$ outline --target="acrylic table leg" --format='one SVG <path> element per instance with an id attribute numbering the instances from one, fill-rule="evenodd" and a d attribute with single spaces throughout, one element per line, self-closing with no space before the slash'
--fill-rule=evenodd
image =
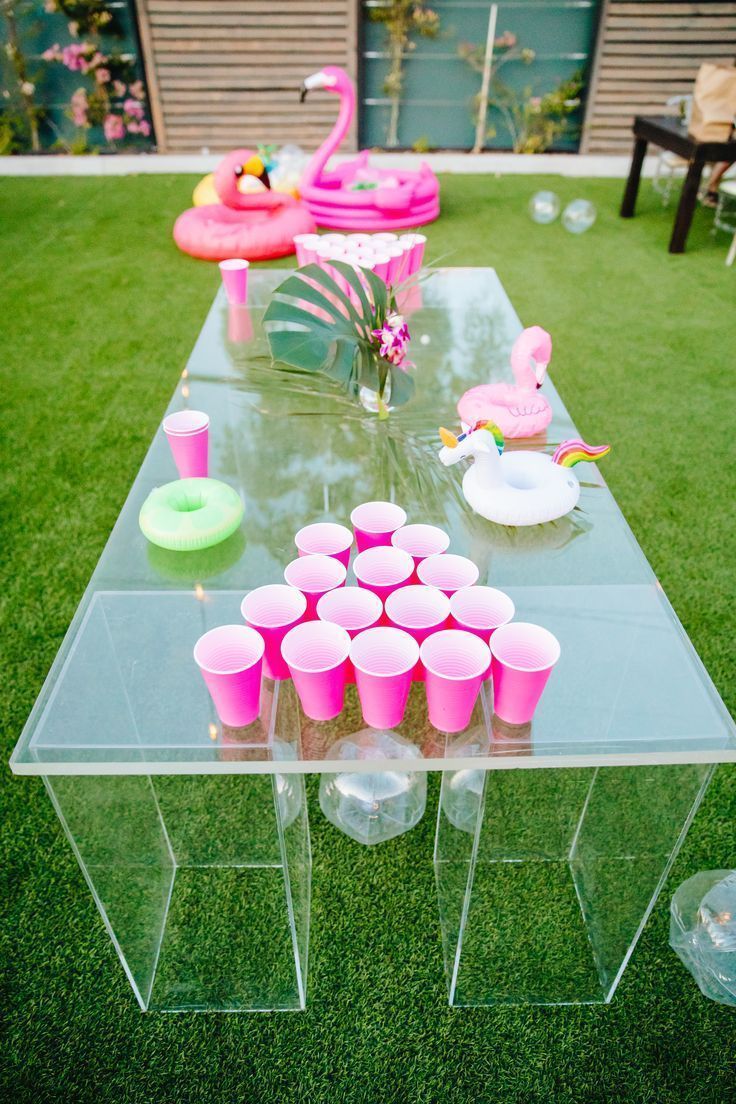
<path id="1" fill-rule="evenodd" d="M 305 1007 L 309 920 L 311 860 L 303 776 L 274 774 L 254 776 L 224 775 L 181 776 L 53 777 L 44 780 L 142 1010 L 291 1010 Z"/>
<path id="2" fill-rule="evenodd" d="M 703 171 L 704 163 L 700 157 L 695 157 L 691 161 L 683 184 L 679 202 L 669 246 L 669 253 L 684 253 L 687 239 L 697 201 L 697 196 Z"/>
<path id="3" fill-rule="evenodd" d="M 637 138 L 635 142 L 630 169 L 620 211 L 620 216 L 626 218 L 633 218 L 642 168 L 648 144 L 645 139 Z"/>
<path id="4" fill-rule="evenodd" d="M 454 1006 L 532 1003 L 561 1004 L 610 1001 L 708 783 L 713 768 L 700 765 L 650 767 L 539 769 L 446 772 L 443 776 L 435 849 L 435 864 L 449 1001 Z"/>

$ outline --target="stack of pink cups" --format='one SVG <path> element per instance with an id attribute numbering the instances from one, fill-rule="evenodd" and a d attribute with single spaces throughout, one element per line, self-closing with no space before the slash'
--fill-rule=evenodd
<path id="1" fill-rule="evenodd" d="M 342 261 L 358 269 L 369 269 L 390 285 L 396 285 L 414 275 L 422 267 L 427 237 L 418 233 L 396 234 L 389 231 L 373 234 L 356 233 L 347 235 L 339 233 L 297 235 L 294 239 L 298 265 L 317 264 L 336 278 L 338 284 L 342 284 L 342 278 L 333 271 L 331 264 L 333 260 Z"/>
<path id="2" fill-rule="evenodd" d="M 478 584 L 479 570 L 469 558 L 448 552 L 450 538 L 440 527 L 408 523 L 405 511 L 393 502 L 369 501 L 351 511 L 352 530 L 335 522 L 319 522 L 303 526 L 294 536 L 298 556 L 284 569 L 284 583 L 262 586 L 245 595 L 241 608 L 245 626 L 224 626 L 202 636 L 194 655 L 224 724 L 249 724 L 258 716 L 261 674 L 273 680 L 291 678 L 306 716 L 315 721 L 330 721 L 342 712 L 346 686 L 355 683 L 365 724 L 390 730 L 401 724 L 413 681 L 424 682 L 429 723 L 447 734 L 463 731 L 470 724 L 483 682 L 492 679 L 495 714 L 509 725 L 529 723 L 561 650 L 555 636 L 540 626 L 514 621 L 514 602 L 500 590 Z M 353 544 L 358 548 L 351 567 L 358 586 L 345 586 Z"/>

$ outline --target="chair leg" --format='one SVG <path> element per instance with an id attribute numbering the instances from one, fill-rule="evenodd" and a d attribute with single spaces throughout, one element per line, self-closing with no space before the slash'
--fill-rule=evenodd
<path id="1" fill-rule="evenodd" d="M 736 258 L 736 235 L 735 233 L 732 242 L 727 255 L 725 264 L 729 267 L 733 265 L 734 261 Z"/>

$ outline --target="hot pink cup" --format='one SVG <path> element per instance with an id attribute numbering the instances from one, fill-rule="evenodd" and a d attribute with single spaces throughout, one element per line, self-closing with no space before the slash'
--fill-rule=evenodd
<path id="1" fill-rule="evenodd" d="M 414 560 L 416 566 L 424 559 L 431 555 L 437 555 L 445 553 L 450 543 L 450 537 L 445 531 L 438 527 L 426 524 L 410 524 L 403 526 L 392 535 L 391 542 L 394 547 L 398 547 L 409 553 Z"/>
<path id="2" fill-rule="evenodd" d="M 246 259 L 225 259 L 219 263 L 219 267 L 228 302 L 233 306 L 244 305 L 247 300 L 247 286 L 249 263 Z"/>
<path id="3" fill-rule="evenodd" d="M 194 648 L 194 658 L 201 672 L 222 723 L 231 727 L 241 727 L 253 723 L 259 715 L 261 681 L 264 641 L 258 632 L 244 625 L 225 625 L 212 629 L 199 638 Z"/>
<path id="4" fill-rule="evenodd" d="M 458 732 L 464 730 L 469 724 L 481 685 L 489 666 L 490 654 L 488 646 L 475 635 L 451 629 L 438 632 L 427 638 L 420 647 L 420 657 L 425 669 L 425 683 L 429 720 L 434 727 L 444 732 Z"/>
<path id="5" fill-rule="evenodd" d="M 282 643 L 282 655 L 290 671 L 294 686 L 300 699 L 304 713 L 312 720 L 321 721 L 329 720 L 339 715 L 343 707 L 346 676 L 346 665 L 350 648 L 350 638 L 347 632 L 339 626 L 325 621 L 308 621 L 296 626 L 288 632 Z"/>
<path id="6" fill-rule="evenodd" d="M 349 529 L 342 525 L 330 522 L 318 522 L 303 527 L 295 535 L 295 543 L 300 557 L 307 555 L 321 554 L 335 558 L 347 568 L 349 563 L 350 551 L 353 541 L 353 534 Z"/>
<path id="7" fill-rule="evenodd" d="M 305 618 L 312 619 L 316 618 L 316 608 L 319 598 L 324 594 L 336 588 L 344 585 L 347 572 L 345 566 L 336 559 L 325 555 L 306 555 L 288 563 L 284 571 L 284 577 L 287 584 L 302 592 L 307 602 Z"/>
<path id="8" fill-rule="evenodd" d="M 350 519 L 353 526 L 358 553 L 372 547 L 390 545 L 392 534 L 406 523 L 407 517 L 405 511 L 394 503 L 377 501 L 360 504 L 352 511 Z"/>
<path id="9" fill-rule="evenodd" d="M 320 244 L 320 237 L 316 234 L 307 233 L 296 235 L 293 240 L 296 248 L 297 262 L 298 266 L 301 267 L 314 262 L 316 258 L 315 250 Z"/>
<path id="10" fill-rule="evenodd" d="M 364 720 L 371 727 L 382 729 L 394 728 L 400 724 L 403 718 L 412 680 L 412 674 L 419 657 L 419 646 L 409 634 L 393 627 L 375 627 L 358 634 L 352 642 L 350 650 L 350 658 L 354 668 L 357 688 Z"/>
<path id="11" fill-rule="evenodd" d="M 416 272 L 422 267 L 426 242 L 426 236 L 416 233 L 401 235 L 400 242 L 409 246 L 411 250 L 409 265 L 409 271 L 411 275 Z"/>
<path id="12" fill-rule="evenodd" d="M 209 430 L 209 418 L 206 413 L 194 410 L 182 410 L 169 415 L 163 420 L 163 426 L 180 478 L 206 478 L 208 474 Z"/>
<path id="13" fill-rule="evenodd" d="M 303 620 L 308 602 L 299 590 L 284 584 L 269 584 L 255 589 L 246 595 L 241 604 L 241 612 L 246 624 L 258 631 L 264 640 L 264 673 L 271 679 L 289 679 L 289 670 L 281 654 L 281 644 L 287 632 Z"/>
<path id="14" fill-rule="evenodd" d="M 460 555 L 450 554 L 438 554 L 427 557 L 419 563 L 416 570 L 419 581 L 425 585 L 435 587 L 441 590 L 449 597 L 456 591 L 464 587 L 475 585 L 479 576 L 479 568 L 469 559 Z"/>
<path id="15" fill-rule="evenodd" d="M 420 644 L 430 635 L 446 627 L 450 611 L 450 600 L 439 589 L 418 585 L 410 585 L 395 591 L 387 597 L 385 607 L 387 620 L 395 627 L 407 632 Z M 424 669 L 420 660 L 413 671 L 413 680 L 418 681 L 424 679 Z"/>
<path id="16" fill-rule="evenodd" d="M 402 550 L 387 545 L 367 549 L 356 556 L 353 565 L 353 571 L 359 586 L 370 590 L 384 602 L 393 591 L 408 584 L 414 572 L 414 562 L 411 556 Z"/>
<path id="17" fill-rule="evenodd" d="M 487 586 L 474 585 L 460 589 L 450 596 L 451 626 L 472 633 L 488 643 L 493 633 L 501 626 L 511 621 L 515 612 L 514 603 L 508 595 L 497 589 Z"/>
<path id="18" fill-rule="evenodd" d="M 317 603 L 317 615 L 318 619 L 341 625 L 353 639 L 358 633 L 379 624 L 383 614 L 383 603 L 372 591 L 358 587 L 349 587 L 345 586 L 334 590 L 322 596 Z M 346 677 L 347 683 L 355 683 L 353 664 L 348 659 Z"/>
<path id="19" fill-rule="evenodd" d="M 545 628 L 527 622 L 512 622 L 498 628 L 491 637 L 490 646 L 492 657 L 491 665 L 493 682 L 494 713 L 509 724 L 525 724 L 531 721 L 540 698 L 553 668 L 560 656 L 560 645 L 556 637 Z"/>

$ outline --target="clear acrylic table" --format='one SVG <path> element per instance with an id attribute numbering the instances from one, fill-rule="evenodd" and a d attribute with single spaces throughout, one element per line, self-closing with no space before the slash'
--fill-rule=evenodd
<path id="1" fill-rule="evenodd" d="M 495 273 L 487 268 L 434 271 L 407 303 L 417 388 L 413 399 L 381 422 L 330 383 L 270 366 L 261 319 L 282 272 L 251 273 L 250 307 L 229 311 L 219 292 L 168 409 L 203 408 L 211 417 L 211 475 L 237 487 L 246 507 L 242 531 L 206 553 L 169 553 L 148 544 L 138 529 L 138 511 L 152 488 L 177 477 L 163 433 L 156 435 L 10 761 L 15 773 L 42 776 L 142 1010 L 267 1010 L 304 1008 L 307 996 L 311 856 L 304 775 L 345 772 L 336 741 L 355 736 L 367 755 L 349 764 L 351 774 L 397 772 L 421 787 L 430 771 L 442 773 L 434 858 L 449 1000 L 455 1006 L 529 1002 L 549 1004 L 610 1001 L 707 786 L 714 763 L 736 760 L 733 723 L 595 465 L 580 464 L 581 505 L 555 524 L 508 530 L 472 515 L 462 499 L 458 473 L 437 463 L 437 426 L 456 424 L 455 403 L 467 385 L 507 376 L 509 348 L 521 325 Z M 192 659 L 194 641 L 209 627 L 237 620 L 244 591 L 280 578 L 299 526 L 320 518 L 346 521 L 355 503 L 392 497 L 415 519 L 440 524 L 450 531 L 453 550 L 475 558 L 486 581 L 512 595 L 520 618 L 545 624 L 561 639 L 562 656 L 531 727 L 511 730 L 493 715 L 492 691 L 482 693 L 468 731 L 450 737 L 428 726 L 421 687 L 415 685 L 400 733 L 408 754 L 387 760 L 374 752 L 351 688 L 342 716 L 324 725 L 304 719 L 290 683 L 264 683 L 260 721 L 242 730 L 222 730 Z M 543 449 L 578 433 L 549 379 L 544 387 L 555 411 Z"/>

